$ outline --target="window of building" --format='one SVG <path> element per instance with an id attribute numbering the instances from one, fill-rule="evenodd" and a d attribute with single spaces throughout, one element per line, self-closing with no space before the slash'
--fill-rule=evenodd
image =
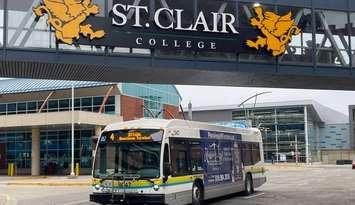
<path id="1" fill-rule="evenodd" d="M 158 115 L 159 118 L 163 116 L 162 112 L 163 104 L 166 104 L 176 106 L 180 106 L 181 98 L 175 87 L 171 85 L 146 84 L 122 83 L 122 91 L 124 95 L 132 96 L 140 98 L 144 100 L 144 105 L 153 112 L 154 115 Z M 144 110 L 144 117 L 152 117 L 148 110 Z"/>
<path id="2" fill-rule="evenodd" d="M 82 98 L 81 101 L 81 106 L 84 107 L 89 107 L 90 106 L 91 108 L 92 104 L 92 98 Z"/>
<path id="3" fill-rule="evenodd" d="M 16 103 L 9 103 L 11 104 L 7 104 L 7 113 L 10 114 L 16 114 L 16 107 L 17 107 Z"/>
<path id="4" fill-rule="evenodd" d="M 316 23 L 315 27 L 316 29 L 316 46 L 317 50 L 316 52 L 317 64 L 326 66 L 329 65 L 343 67 L 348 67 L 350 62 L 349 51 L 349 33 L 347 28 L 348 20 L 348 16 L 346 12 L 342 12 L 325 10 L 315 10 L 314 15 L 315 15 Z"/>
<path id="5" fill-rule="evenodd" d="M 17 114 L 22 114 L 26 113 L 26 108 L 27 110 L 26 103 L 17 103 Z"/>
<path id="6" fill-rule="evenodd" d="M 58 107 L 59 109 L 58 104 L 59 106 L 58 102 L 59 104 L 58 100 L 49 100 L 48 103 L 48 111 L 51 112 L 58 112 Z"/>
<path id="7" fill-rule="evenodd" d="M 27 102 L 27 113 L 35 113 L 37 110 L 37 102 L 33 101 L 35 102 Z"/>
<path id="8" fill-rule="evenodd" d="M 0 104 L 0 115 L 5 115 L 6 113 L 6 104 Z"/>
<path id="9" fill-rule="evenodd" d="M 12 114 L 16 114 L 35 113 L 40 109 L 44 102 L 45 101 L 31 101 L 29 102 L 20 102 L 16 103 L 0 104 L 0 115 Z M 99 97 L 95 97 L 75 98 L 74 105 L 74 110 L 79 110 L 91 112 L 98 112 L 102 103 L 104 97 L 100 96 Z M 69 111 L 71 108 L 71 99 L 53 99 L 48 101 L 46 105 L 42 108 L 42 113 L 47 112 Z M 110 96 L 108 99 L 104 108 L 104 112 L 108 114 L 115 114 L 115 96 Z"/>
<path id="10" fill-rule="evenodd" d="M 93 97 L 93 105 L 95 106 L 99 106 L 103 103 L 104 97 Z"/>
<path id="11" fill-rule="evenodd" d="M 68 99 L 62 99 L 60 100 L 59 101 L 59 111 L 67 111 L 69 110 L 71 106 L 70 103 L 71 101 Z"/>
<path id="12" fill-rule="evenodd" d="M 48 25 L 47 26 L 46 18 L 36 18 L 35 14 L 27 15 L 32 13 L 33 7 L 37 1 L 33 0 L 12 0 L 7 2 L 8 11 L 7 20 L 7 36 L 8 36 L 6 44 L 9 47 L 45 48 L 50 49 L 56 49 L 56 41 L 54 35 L 54 33 Z"/>

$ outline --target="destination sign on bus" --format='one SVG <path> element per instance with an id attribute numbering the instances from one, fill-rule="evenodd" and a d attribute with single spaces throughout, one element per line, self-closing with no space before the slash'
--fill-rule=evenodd
<path id="1" fill-rule="evenodd" d="M 124 133 L 120 133 L 117 135 L 114 134 L 116 133 L 111 133 L 109 137 L 109 140 L 112 142 L 127 142 L 136 141 L 134 142 L 141 141 L 153 141 L 152 137 L 144 134 L 138 131 L 131 131 L 133 132 L 128 132 L 127 135 L 122 134 Z"/>

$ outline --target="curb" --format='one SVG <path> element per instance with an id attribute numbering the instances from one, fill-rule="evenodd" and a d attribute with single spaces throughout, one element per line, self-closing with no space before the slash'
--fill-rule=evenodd
<path id="1" fill-rule="evenodd" d="M 91 183 L 87 182 L 83 182 L 65 183 L 61 183 L 55 182 L 51 183 L 45 182 L 10 182 L 5 184 L 12 186 L 91 186 Z"/>

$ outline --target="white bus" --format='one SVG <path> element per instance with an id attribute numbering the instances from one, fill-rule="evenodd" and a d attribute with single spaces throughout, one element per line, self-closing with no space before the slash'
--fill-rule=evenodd
<path id="1" fill-rule="evenodd" d="M 103 131 L 96 148 L 93 170 L 93 192 L 90 196 L 90 201 L 102 204 L 186 204 L 191 203 L 195 205 L 202 204 L 204 200 L 243 191 L 247 195 L 253 193 L 254 189 L 266 182 L 265 170 L 263 166 L 263 149 L 260 131 L 256 129 L 237 129 L 197 122 L 181 120 L 142 119 L 108 125 Z"/>

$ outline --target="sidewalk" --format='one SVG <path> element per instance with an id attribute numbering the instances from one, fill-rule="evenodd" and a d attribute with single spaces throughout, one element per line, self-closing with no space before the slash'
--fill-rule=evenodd
<path id="1" fill-rule="evenodd" d="M 332 169 L 352 169 L 352 165 L 337 165 L 321 164 L 317 163 L 313 164 L 297 163 L 299 164 L 293 163 L 279 163 L 277 164 L 265 164 L 265 167 L 268 169 L 274 169 L 272 170 L 279 169 L 298 169 L 315 168 Z"/>
<path id="2" fill-rule="evenodd" d="M 34 176 L 36 177 L 26 176 L 12 177 L 0 176 L 0 185 L 4 185 L 25 186 L 90 186 L 91 184 L 91 176 L 80 176 L 73 179 L 68 178 L 68 176 Z"/>

